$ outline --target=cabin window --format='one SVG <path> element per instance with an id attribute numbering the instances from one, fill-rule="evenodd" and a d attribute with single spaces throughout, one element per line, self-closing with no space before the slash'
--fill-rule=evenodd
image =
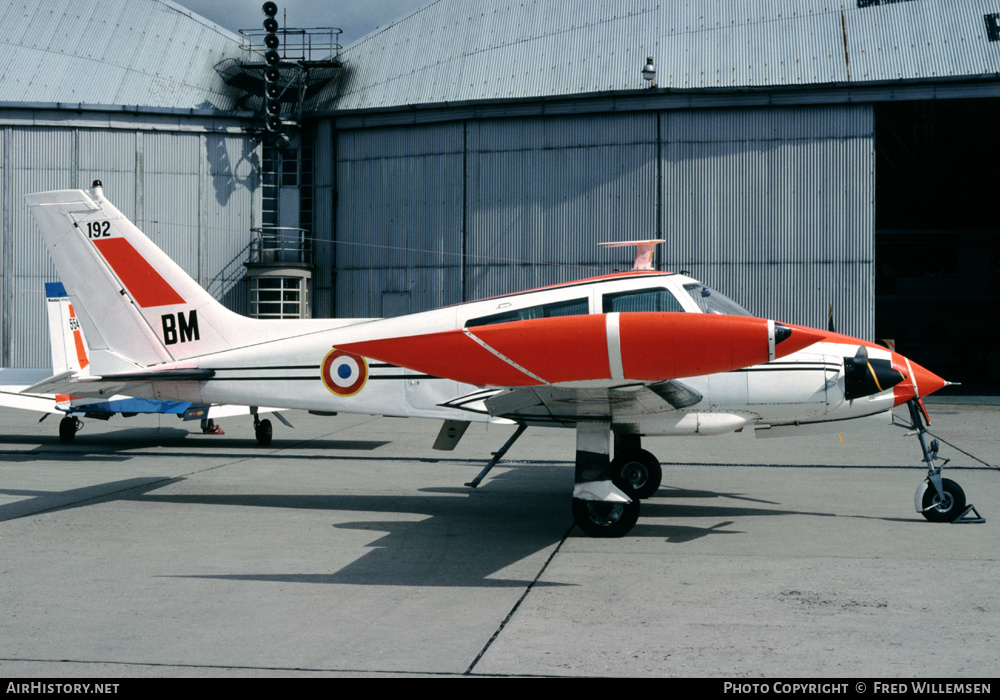
<path id="1" fill-rule="evenodd" d="M 584 315 L 589 314 L 589 301 L 585 298 L 557 302 L 503 312 L 481 317 L 470 319 L 465 323 L 466 327 L 492 325 L 516 321 L 565 316 Z"/>
<path id="2" fill-rule="evenodd" d="M 684 284 L 684 288 L 704 313 L 731 315 L 752 316 L 751 313 L 735 302 L 724 295 L 704 285 L 696 283 Z"/>
<path id="3" fill-rule="evenodd" d="M 678 301 L 670 291 L 664 288 L 648 288 L 603 295 L 603 313 L 624 312 L 683 312 L 684 310 Z"/>

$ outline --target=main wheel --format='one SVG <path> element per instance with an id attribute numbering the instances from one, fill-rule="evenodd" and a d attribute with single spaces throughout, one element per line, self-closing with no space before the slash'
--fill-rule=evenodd
<path id="1" fill-rule="evenodd" d="M 573 499 L 573 514 L 576 523 L 584 533 L 592 537 L 621 537 L 628 533 L 635 525 L 639 516 L 640 504 L 638 500 L 634 500 L 629 504 Z"/>
<path id="2" fill-rule="evenodd" d="M 267 419 L 261 421 L 256 425 L 255 430 L 256 438 L 260 446 L 266 446 L 270 444 L 272 440 L 272 423 Z"/>
<path id="3" fill-rule="evenodd" d="M 59 428 L 59 437 L 62 442 L 72 442 L 78 429 L 78 419 L 71 416 L 66 416 L 60 421 Z"/>
<path id="4" fill-rule="evenodd" d="M 931 522 L 954 522 L 966 508 L 966 498 L 964 492 L 957 483 L 947 478 L 942 478 L 942 488 L 945 498 L 941 498 L 932 484 L 928 484 L 922 499 L 922 515 Z"/>
<path id="5" fill-rule="evenodd" d="M 662 469 L 656 458 L 646 450 L 634 450 L 615 457 L 611 464 L 613 484 L 634 500 L 641 500 L 653 496 L 659 488 L 662 480 Z"/>

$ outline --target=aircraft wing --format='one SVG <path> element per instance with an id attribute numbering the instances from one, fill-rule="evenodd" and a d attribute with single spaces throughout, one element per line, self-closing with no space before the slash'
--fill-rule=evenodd
<path id="1" fill-rule="evenodd" d="M 0 372 L 0 406 L 17 409 L 35 411 L 45 413 L 62 413 L 55 408 L 55 402 L 52 396 L 43 396 L 37 392 L 25 393 L 29 386 L 48 374 L 48 370 L 23 370 L 2 368 Z"/>
<path id="2" fill-rule="evenodd" d="M 601 420 L 614 423 L 629 422 L 630 418 L 684 408 L 700 402 L 703 398 L 700 392 L 676 380 L 649 383 L 626 384 L 610 388 L 576 388 L 549 386 L 526 387 L 503 391 L 485 399 L 485 405 L 491 415 L 522 422 L 541 424 L 573 424 L 580 420 L 594 421 Z"/>

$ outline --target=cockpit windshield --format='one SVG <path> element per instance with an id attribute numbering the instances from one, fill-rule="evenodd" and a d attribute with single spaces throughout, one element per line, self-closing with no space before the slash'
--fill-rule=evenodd
<path id="1" fill-rule="evenodd" d="M 684 288 L 704 313 L 747 316 L 752 316 L 751 313 L 735 302 L 719 292 L 699 283 L 684 284 Z"/>

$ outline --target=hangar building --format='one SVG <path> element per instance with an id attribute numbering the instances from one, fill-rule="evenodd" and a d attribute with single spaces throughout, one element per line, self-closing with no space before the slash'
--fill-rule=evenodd
<path id="1" fill-rule="evenodd" d="M 286 149 L 265 145 L 251 36 L 231 34 L 167 0 L 55 1 L 12 4 L 0 18 L 0 156 L 3 160 L 0 366 L 39 366 L 47 362 L 42 286 L 54 274 L 22 205 L 25 192 L 104 182 L 106 194 L 216 296 L 238 312 L 351 316 L 393 315 L 627 267 L 627 256 L 597 248 L 597 242 L 664 237 L 655 262 L 660 269 L 686 270 L 763 316 L 826 328 L 831 308 L 836 330 L 861 337 L 892 339 L 900 351 L 976 394 L 1000 391 L 1000 320 L 992 309 L 1000 288 L 1000 240 L 991 212 L 1000 88 L 1000 0 L 708 0 L 699 3 L 627 0 L 568 3 L 557 0 L 436 0 L 341 50 L 335 50 L 288 110 L 300 124 Z M 254 258 L 255 232 L 273 226 L 304 232 L 294 249 Z M 265 291 L 261 273 L 282 291 Z M 268 304 L 276 292 L 290 304 Z"/>

